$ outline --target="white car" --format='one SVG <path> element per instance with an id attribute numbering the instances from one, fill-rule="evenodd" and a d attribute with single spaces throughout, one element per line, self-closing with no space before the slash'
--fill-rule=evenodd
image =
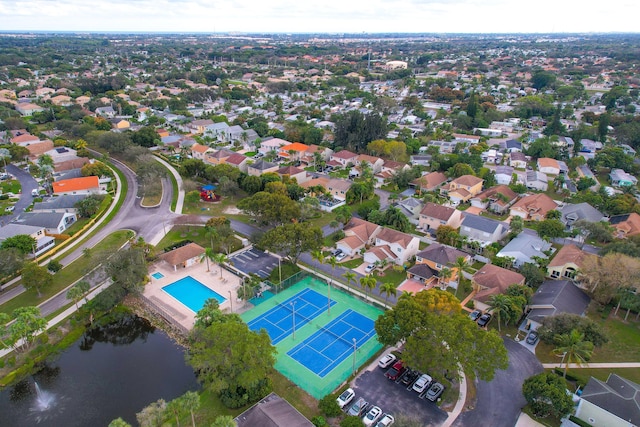
<path id="1" fill-rule="evenodd" d="M 347 257 L 347 254 L 343 252 L 342 252 L 335 257 L 337 261 L 341 261 Z"/>
<path id="2" fill-rule="evenodd" d="M 431 384 L 432 380 L 432 379 L 429 375 L 425 374 L 422 374 L 416 381 L 413 386 L 413 390 L 419 393 L 421 393 Z"/>
<path id="3" fill-rule="evenodd" d="M 381 408 L 377 406 L 373 406 L 367 413 L 364 417 L 363 420 L 365 426 L 372 426 L 382 414 L 382 412 Z"/>
<path id="4" fill-rule="evenodd" d="M 389 414 L 384 414 L 383 416 L 378 422 L 375 427 L 387 427 L 391 426 L 394 422 L 395 420 L 393 416 Z"/>
<path id="5" fill-rule="evenodd" d="M 378 366 L 383 369 L 385 369 L 392 365 L 397 359 L 395 355 L 391 353 L 389 353 L 381 358 L 378 363 Z"/>
<path id="6" fill-rule="evenodd" d="M 5 211 L 8 212 L 13 212 L 15 208 L 15 206 L 9 206 L 5 208 Z"/>
<path id="7" fill-rule="evenodd" d="M 365 267 L 364 272 L 367 274 L 371 273 L 375 268 L 375 266 L 374 264 L 370 264 Z"/>
<path id="8" fill-rule="evenodd" d="M 351 402 L 355 396 L 355 391 L 351 388 L 349 388 L 343 392 L 337 399 L 337 402 L 340 408 L 343 408 Z"/>

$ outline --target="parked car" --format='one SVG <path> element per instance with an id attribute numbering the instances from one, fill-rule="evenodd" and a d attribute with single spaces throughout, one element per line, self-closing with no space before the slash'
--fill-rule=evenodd
<path id="1" fill-rule="evenodd" d="M 374 264 L 370 264 L 365 267 L 364 272 L 367 274 L 371 273 L 375 268 L 375 266 Z"/>
<path id="2" fill-rule="evenodd" d="M 350 408 L 348 412 L 348 415 L 353 416 L 362 416 L 365 412 L 368 406 L 368 402 L 362 397 L 360 397 Z"/>
<path id="3" fill-rule="evenodd" d="M 407 386 L 409 386 L 413 384 L 416 379 L 420 376 L 420 372 L 415 370 L 409 369 L 407 369 L 407 371 L 403 376 L 401 379 L 401 383 Z"/>
<path id="4" fill-rule="evenodd" d="M 413 386 L 413 390 L 419 393 L 421 393 L 431 384 L 432 380 L 432 378 L 427 374 L 422 374 L 416 381 Z"/>
<path id="5" fill-rule="evenodd" d="M 365 426 L 372 426 L 378 419 L 382 415 L 382 411 L 380 407 L 376 406 L 373 406 L 366 414 L 363 419 L 363 422 Z"/>
<path id="6" fill-rule="evenodd" d="M 395 420 L 393 416 L 389 414 L 384 414 L 380 420 L 378 422 L 375 427 L 387 427 L 391 426 L 394 422 Z"/>
<path id="7" fill-rule="evenodd" d="M 15 206 L 11 205 L 13 206 L 9 206 L 5 208 L 5 211 L 8 212 L 13 212 L 15 210 Z"/>
<path id="8" fill-rule="evenodd" d="M 385 376 L 389 379 L 394 381 L 398 379 L 405 371 L 406 369 L 404 366 L 402 361 L 397 361 L 385 374 Z"/>
<path id="9" fill-rule="evenodd" d="M 337 261 L 341 261 L 347 257 L 347 254 L 343 252 L 342 252 L 335 257 Z"/>
<path id="10" fill-rule="evenodd" d="M 337 399 L 337 402 L 340 408 L 343 408 L 351 402 L 355 396 L 355 391 L 351 388 L 349 388 L 343 392 Z"/>
<path id="11" fill-rule="evenodd" d="M 331 256 L 336 257 L 342 253 L 343 253 L 341 249 L 335 249 L 330 252 L 330 254 Z"/>
<path id="12" fill-rule="evenodd" d="M 389 353 L 381 358 L 378 363 L 378 367 L 385 369 L 392 365 L 397 359 L 395 355 L 391 353 Z"/>
<path id="13" fill-rule="evenodd" d="M 535 331 L 530 331 L 526 338 L 526 343 L 532 345 L 536 344 L 539 338 L 539 334 L 534 330 Z"/>
<path id="14" fill-rule="evenodd" d="M 429 389 L 426 394 L 426 398 L 431 401 L 436 401 L 444 391 L 444 387 L 442 384 L 435 382 Z"/>
<path id="15" fill-rule="evenodd" d="M 478 318 L 477 323 L 480 327 L 484 327 L 488 324 L 491 319 L 491 314 L 487 313 L 484 314 Z"/>
<path id="16" fill-rule="evenodd" d="M 470 319 L 474 321 L 478 321 L 476 320 L 483 314 L 481 310 L 475 310 L 469 314 Z"/>

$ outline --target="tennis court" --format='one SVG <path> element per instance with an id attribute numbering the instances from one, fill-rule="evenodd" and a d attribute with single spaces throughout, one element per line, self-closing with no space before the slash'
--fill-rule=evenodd
<path id="1" fill-rule="evenodd" d="M 329 301 L 327 297 L 311 289 L 307 288 L 299 292 L 293 296 L 279 303 L 268 311 L 249 322 L 248 325 L 251 330 L 258 331 L 265 329 L 269 335 L 273 344 L 275 345 L 291 334 L 295 325 L 296 330 L 302 327 L 327 310 Z M 331 300 L 331 306 L 335 305 L 337 301 Z"/>
<path id="2" fill-rule="evenodd" d="M 368 340 L 375 335 L 374 322 L 370 319 L 352 310 L 348 309 L 324 327 L 320 327 L 318 331 L 288 352 L 287 354 L 320 377 L 324 377 Z"/>

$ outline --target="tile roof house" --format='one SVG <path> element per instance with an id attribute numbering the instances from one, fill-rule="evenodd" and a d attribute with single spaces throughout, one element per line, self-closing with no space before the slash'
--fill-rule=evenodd
<path id="1" fill-rule="evenodd" d="M 628 214 L 616 215 L 612 216 L 609 221 L 612 226 L 616 229 L 615 236 L 618 238 L 625 238 L 636 235 L 640 234 L 640 215 L 634 212 Z"/>
<path id="2" fill-rule="evenodd" d="M 577 272 L 583 265 L 584 260 L 589 257 L 594 257 L 595 255 L 580 250 L 576 245 L 568 244 L 559 249 L 553 258 L 549 263 L 547 267 L 547 275 L 554 279 L 574 278 Z"/>
<path id="3" fill-rule="evenodd" d="M 298 184 L 304 183 L 309 179 L 307 176 L 307 172 L 303 169 L 298 168 L 294 166 L 286 166 L 277 170 L 276 173 L 283 178 L 287 178 L 291 180 L 295 179 Z"/>
<path id="4" fill-rule="evenodd" d="M 559 162 L 555 159 L 551 158 L 539 158 L 537 161 L 538 170 L 543 173 L 553 175 L 559 175 L 561 171 Z"/>
<path id="5" fill-rule="evenodd" d="M 438 172 L 431 172 L 416 179 L 410 184 L 414 185 L 420 193 L 425 192 L 431 192 L 437 190 L 448 180 L 444 173 Z"/>
<path id="6" fill-rule="evenodd" d="M 545 219 L 545 216 L 549 211 L 558 209 L 558 204 L 546 194 L 541 193 L 526 196 L 522 198 L 511 207 L 510 212 L 511 215 L 519 216 L 525 220 L 540 221 Z"/>
<path id="7" fill-rule="evenodd" d="M 465 236 L 471 241 L 477 241 L 483 246 L 496 242 L 505 237 L 509 230 L 508 224 L 488 218 L 476 215 L 469 214 L 464 217 L 461 224 L 460 233 L 461 236 Z"/>
<path id="8" fill-rule="evenodd" d="M 100 184 L 98 176 L 89 176 L 85 177 L 75 178 L 54 182 L 52 185 L 53 193 L 57 195 L 76 194 L 88 195 L 91 194 L 100 194 L 106 192 L 106 186 L 101 184 Z"/>
<path id="9" fill-rule="evenodd" d="M 31 103 L 23 103 L 19 102 L 15 107 L 16 111 L 17 111 L 23 116 L 27 117 L 31 116 L 35 113 L 37 112 L 41 112 L 45 110 L 44 108 L 38 105 Z"/>
<path id="10" fill-rule="evenodd" d="M 350 163 L 354 165 L 356 164 L 358 155 L 354 153 L 347 150 L 341 150 L 341 151 L 334 153 L 330 156 L 330 160 L 336 162 L 345 167 Z"/>
<path id="11" fill-rule="evenodd" d="M 367 245 L 373 245 L 376 237 L 382 228 L 381 226 L 358 218 L 352 218 L 345 226 L 343 229 L 345 237 L 336 243 L 336 248 L 341 250 L 348 255 L 353 255 L 357 253 Z"/>
<path id="12" fill-rule="evenodd" d="M 195 159 L 204 160 L 205 158 L 205 154 L 214 151 L 213 149 L 205 145 L 200 144 L 198 143 L 194 143 L 191 147 L 191 156 Z"/>
<path id="13" fill-rule="evenodd" d="M 216 165 L 225 163 L 227 158 L 236 153 L 226 149 L 221 149 L 214 152 L 209 152 L 205 154 L 205 163 Z"/>
<path id="14" fill-rule="evenodd" d="M 514 259 L 513 266 L 520 269 L 526 263 L 535 263 L 534 257 L 545 259 L 549 257 L 544 253 L 552 248 L 551 243 L 546 241 L 539 237 L 535 231 L 530 229 L 524 229 L 521 233 L 513 239 L 495 255 L 498 257 L 509 257 Z"/>
<path id="15" fill-rule="evenodd" d="M 577 221 L 582 220 L 590 222 L 599 222 L 605 220 L 604 214 L 585 202 L 581 203 L 575 204 L 568 203 L 558 209 L 561 213 L 561 217 L 560 219 L 569 229 Z"/>
<path id="16" fill-rule="evenodd" d="M 640 385 L 615 374 L 610 374 L 605 383 L 592 376 L 585 386 L 576 410 L 576 417 L 587 422 L 594 427 L 628 427 L 640 425 Z"/>
<path id="17" fill-rule="evenodd" d="M 472 257 L 469 254 L 439 243 L 434 243 L 416 254 L 416 261 L 415 265 L 407 270 L 407 278 L 419 281 L 426 286 L 435 285 L 439 279 L 439 272 L 445 267 L 450 269 L 452 273 L 451 277 L 449 278 L 450 282 L 457 281 L 458 270 L 453 266 L 458 258 L 462 257 L 469 263 Z"/>
<path id="18" fill-rule="evenodd" d="M 463 175 L 453 180 L 445 187 L 441 188 L 440 192 L 447 195 L 453 204 L 457 204 L 469 201 L 473 197 L 481 192 L 482 190 L 483 179 L 470 175 Z"/>
<path id="19" fill-rule="evenodd" d="M 273 392 L 236 417 L 234 420 L 237 427 L 278 427 L 282 426 L 293 427 L 312 427 L 315 425 L 308 420 L 290 404 Z"/>
<path id="20" fill-rule="evenodd" d="M 280 149 L 280 147 L 290 144 L 291 143 L 287 141 L 279 138 L 273 138 L 262 141 L 258 150 L 258 152 L 265 155 L 271 152 L 278 152 Z"/>
<path id="21" fill-rule="evenodd" d="M 17 145 L 24 146 L 28 145 L 28 144 L 40 141 L 38 137 L 28 133 L 22 133 L 10 139 L 10 142 Z"/>
<path id="22" fill-rule="evenodd" d="M 472 206 L 485 210 L 486 209 L 502 214 L 516 201 L 518 195 L 506 185 L 497 185 L 486 190 L 473 197 L 470 201 Z"/>
<path id="23" fill-rule="evenodd" d="M 54 148 L 54 144 L 51 140 L 47 140 L 37 141 L 26 144 L 20 144 L 27 148 L 29 152 L 29 156 L 28 156 L 30 160 L 34 161 L 41 156 Z"/>
<path id="24" fill-rule="evenodd" d="M 504 293 L 509 286 L 515 284 L 524 285 L 525 277 L 518 273 L 490 264 L 486 264 L 472 276 L 472 283 L 477 293 L 473 296 L 474 307 L 484 311 L 488 309 L 488 302 L 491 296 Z"/>
<path id="25" fill-rule="evenodd" d="M 380 173 L 384 164 L 384 160 L 381 158 L 364 154 L 359 154 L 356 159 L 355 166 L 360 166 L 363 162 L 367 162 L 371 167 L 374 174 Z"/>
<path id="26" fill-rule="evenodd" d="M 188 243 L 188 244 L 165 253 L 159 256 L 160 259 L 170 265 L 176 271 L 180 268 L 185 268 L 196 264 L 200 262 L 202 256 L 205 252 L 204 248 L 194 243 Z"/>
<path id="27" fill-rule="evenodd" d="M 435 231 L 442 225 L 446 225 L 458 229 L 462 221 L 462 212 L 454 208 L 430 202 L 427 202 L 420 212 L 419 221 L 419 226 L 422 230 L 429 231 Z"/>
<path id="28" fill-rule="evenodd" d="M 288 159 L 291 161 L 300 161 L 305 153 L 309 148 L 309 146 L 298 142 L 295 142 L 290 144 L 282 146 L 279 151 L 278 156 L 282 158 Z"/>
<path id="29" fill-rule="evenodd" d="M 415 256 L 419 249 L 419 238 L 384 226 L 375 237 L 374 246 L 365 252 L 363 257 L 365 262 L 371 264 L 380 261 L 387 260 L 398 265 L 404 265 L 411 257 Z"/>
<path id="30" fill-rule="evenodd" d="M 523 325 L 525 329 L 537 329 L 542 323 L 545 317 L 553 316 L 565 313 L 571 314 L 584 315 L 591 300 L 589 296 L 582 290 L 568 280 L 554 281 L 556 280 L 547 280 L 541 284 L 533 295 L 530 302 L 527 307 L 528 313 Z"/>
<path id="31" fill-rule="evenodd" d="M 242 154 L 238 153 L 234 153 L 227 158 L 226 157 L 225 163 L 236 168 L 245 173 L 247 173 L 248 169 L 247 161 L 248 163 L 248 158 Z"/>

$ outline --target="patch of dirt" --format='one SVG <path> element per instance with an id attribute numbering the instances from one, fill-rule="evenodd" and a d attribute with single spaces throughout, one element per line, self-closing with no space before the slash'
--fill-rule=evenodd
<path id="1" fill-rule="evenodd" d="M 223 211 L 223 213 L 227 214 L 238 215 L 242 213 L 242 211 L 234 206 L 228 206 L 230 207 L 226 207 Z"/>

